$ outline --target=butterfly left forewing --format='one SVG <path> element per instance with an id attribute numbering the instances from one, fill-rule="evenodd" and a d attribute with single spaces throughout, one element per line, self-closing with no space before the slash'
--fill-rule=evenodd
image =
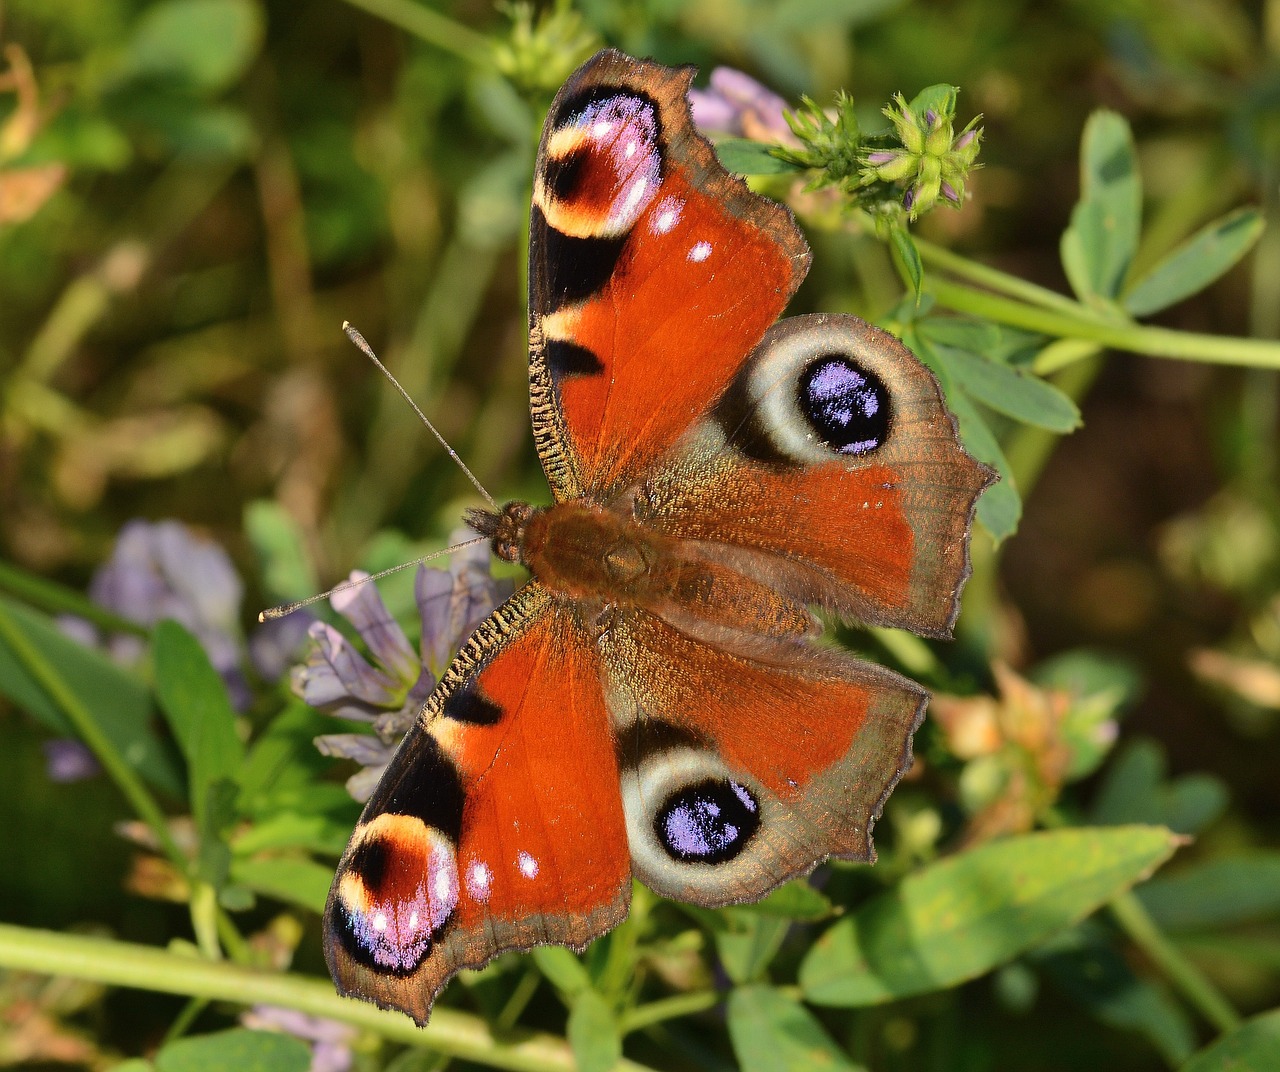
<path id="1" fill-rule="evenodd" d="M 629 900 L 630 875 L 615 758 L 596 653 L 571 612 L 555 604 L 540 586 L 532 582 L 488 618 L 464 647 L 398 751 L 363 814 L 336 873 L 325 914 L 326 956 L 340 991 L 406 1012 L 424 1024 L 439 988 L 461 968 L 481 966 L 501 951 L 548 943 L 582 947 L 624 918 Z"/>
<path id="2" fill-rule="evenodd" d="M 559 92 L 547 118 L 536 166 L 530 242 L 530 376 L 535 438 L 554 495 L 561 501 L 583 495 L 605 501 L 648 468 L 686 431 L 692 416 L 706 409 L 731 380 L 742 359 L 779 315 L 809 267 L 809 249 L 786 208 L 756 195 L 720 166 L 711 147 L 693 126 L 686 96 L 693 70 L 665 68 L 608 49 L 583 65 Z"/>

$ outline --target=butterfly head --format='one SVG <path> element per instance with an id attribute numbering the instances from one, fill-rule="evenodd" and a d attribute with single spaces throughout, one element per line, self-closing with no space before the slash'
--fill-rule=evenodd
<path id="1" fill-rule="evenodd" d="M 482 535 L 490 539 L 495 554 L 502 560 L 523 565 L 522 550 L 526 525 L 537 509 L 528 503 L 513 501 L 505 504 L 499 512 L 476 508 L 467 510 L 463 518 L 469 526 Z"/>

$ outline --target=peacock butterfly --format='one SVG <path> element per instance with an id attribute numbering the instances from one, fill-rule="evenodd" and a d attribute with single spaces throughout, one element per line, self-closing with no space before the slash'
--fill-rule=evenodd
<path id="1" fill-rule="evenodd" d="M 555 504 L 468 513 L 500 558 L 527 566 L 533 578 L 477 628 L 445 673 L 366 806 L 335 875 L 325 914 L 326 957 L 339 990 L 427 1021 L 435 995 L 460 968 L 481 966 L 500 952 L 556 942 L 580 949 L 625 918 L 633 875 L 660 895 L 710 907 L 755 900 L 828 857 L 872 861 L 871 827 L 905 767 L 928 694 L 913 681 L 815 642 L 821 628 L 810 606 L 861 622 L 949 636 L 968 569 L 968 534 L 977 498 L 995 475 L 964 452 L 934 377 L 896 339 L 850 315 L 810 315 L 775 321 L 807 272 L 811 254 L 790 213 L 728 174 L 693 125 L 686 97 L 693 70 L 671 69 L 604 50 L 580 68 L 554 98 L 537 155 L 530 240 L 529 373 L 533 435 Z"/>

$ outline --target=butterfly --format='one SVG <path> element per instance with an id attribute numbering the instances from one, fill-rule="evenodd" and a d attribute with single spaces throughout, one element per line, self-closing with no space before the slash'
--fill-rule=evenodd
<path id="1" fill-rule="evenodd" d="M 873 861 L 872 826 L 909 760 L 928 694 L 911 680 L 820 643 L 815 606 L 842 618 L 945 638 L 957 617 L 975 503 L 995 474 L 964 452 L 933 375 L 896 339 L 853 316 L 817 314 L 776 320 L 808 271 L 811 254 L 789 211 L 728 174 L 693 124 L 686 95 L 693 75 L 608 50 L 585 62 L 556 95 L 536 159 L 530 232 L 529 375 L 533 435 L 554 503 L 467 513 L 501 559 L 526 565 L 532 578 L 478 627 L 443 675 L 368 802 L 337 869 L 324 917 L 326 959 L 339 990 L 427 1021 L 435 996 L 459 969 L 479 967 L 501 952 L 554 943 L 581 949 L 625 918 L 634 877 L 663 896 L 710 907 L 756 900 L 829 857 Z"/>

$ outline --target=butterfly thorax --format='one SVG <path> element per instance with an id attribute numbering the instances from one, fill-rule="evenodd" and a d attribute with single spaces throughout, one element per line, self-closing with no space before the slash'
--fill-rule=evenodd
<path id="1" fill-rule="evenodd" d="M 816 622 L 804 606 L 719 561 L 702 546 L 657 532 L 631 517 L 599 505 L 578 500 L 538 508 L 518 501 L 505 504 L 500 513 L 469 511 L 467 521 L 491 540 L 494 551 L 503 560 L 524 565 L 540 583 L 556 594 L 590 606 L 647 611 L 694 632 L 705 632 L 707 627 L 728 629 L 756 635 L 801 637 L 816 632 Z"/>

